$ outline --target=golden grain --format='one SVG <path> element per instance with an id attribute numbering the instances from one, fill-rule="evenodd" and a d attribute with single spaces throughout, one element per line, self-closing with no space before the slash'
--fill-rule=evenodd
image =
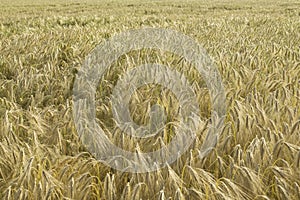
<path id="1" fill-rule="evenodd" d="M 1 2 L 0 13 L 0 193 L 0 199 L 157 199 L 300 199 L 300 139 L 300 84 L 299 79 L 300 75 L 299 4 L 289 1 L 266 4 L 263 0 L 246 2 L 232 1 L 230 5 L 219 1 L 197 1 L 185 2 L 174 0 L 147 2 L 104 1 L 100 4 L 93 0 L 82 2 L 64 2 L 54 0 L 51 4 L 45 1 L 15 0 Z M 75 128 L 72 112 L 72 90 L 75 76 L 87 55 L 100 43 L 111 36 L 129 29 L 137 29 L 143 27 L 158 27 L 174 29 L 192 37 L 204 47 L 213 58 L 220 72 L 226 91 L 226 100 L 227 110 L 225 124 L 216 147 L 203 158 L 197 155 L 205 138 L 216 138 L 206 130 L 212 117 L 209 93 L 202 76 L 197 74 L 194 66 L 182 57 L 158 50 L 138 50 L 126 53 L 110 66 L 100 83 L 96 96 L 96 107 L 97 121 L 111 140 L 121 148 L 137 152 L 142 162 L 147 162 L 140 153 L 165 148 L 174 136 L 181 105 L 171 92 L 152 85 L 140 88 L 132 96 L 130 106 L 132 118 L 138 123 L 146 125 L 149 121 L 149 112 L 152 105 L 156 103 L 164 107 L 167 118 L 166 126 L 159 135 L 148 140 L 137 140 L 120 133 L 112 114 L 110 95 L 117 80 L 127 70 L 149 62 L 163 64 L 182 73 L 191 84 L 196 93 L 202 119 L 205 123 L 197 133 L 197 137 L 190 149 L 175 162 L 163 169 L 145 174 L 132 174 L 119 172 L 97 161 L 82 144 Z"/>

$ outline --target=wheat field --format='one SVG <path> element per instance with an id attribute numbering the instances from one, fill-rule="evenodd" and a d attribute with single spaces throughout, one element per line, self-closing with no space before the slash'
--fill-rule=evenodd
<path id="1" fill-rule="evenodd" d="M 88 0 L 84 1 L 60 1 L 0 0 L 0 199 L 135 199 L 263 199 L 300 199 L 300 3 L 296 1 L 201 1 L 159 1 L 131 0 L 127 2 L 119 0 L 109 1 Z M 155 27 L 175 30 L 191 37 L 205 48 L 219 70 L 226 92 L 226 119 L 216 147 L 203 159 L 199 154 L 206 126 L 197 132 L 197 138 L 188 151 L 172 164 L 153 172 L 141 173 L 131 173 L 115 170 L 98 161 L 85 147 L 78 136 L 73 117 L 73 105 L 72 90 L 75 78 L 87 55 L 99 44 L 118 33 L 138 28 Z M 132 97 L 130 103 L 133 119 L 140 124 L 147 124 L 149 120 L 149 106 L 159 102 L 166 110 L 168 125 L 164 130 L 164 135 L 148 140 L 134 140 L 129 137 L 120 139 L 121 133 L 116 129 L 110 104 L 110 94 L 119 77 L 127 70 L 141 64 L 151 62 L 162 63 L 183 73 L 194 86 L 197 96 L 201 116 L 208 124 L 211 117 L 211 107 L 209 93 L 201 76 L 196 73 L 191 63 L 169 52 L 148 49 L 130 52 L 122 56 L 107 71 L 99 84 L 96 97 L 97 120 L 108 136 L 114 143 L 127 150 L 142 152 L 160 148 L 173 138 L 173 124 L 177 119 L 178 102 L 171 92 L 156 85 L 149 85 L 140 88 Z"/>

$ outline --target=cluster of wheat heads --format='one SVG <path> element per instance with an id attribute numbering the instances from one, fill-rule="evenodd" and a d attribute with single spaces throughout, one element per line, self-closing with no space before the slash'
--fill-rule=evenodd
<path id="1" fill-rule="evenodd" d="M 247 6 L 237 4 L 233 6 L 181 3 L 144 3 L 134 2 L 130 4 L 85 4 L 75 3 L 68 5 L 5 6 L 1 8 L 0 37 L 0 199 L 186 199 L 300 199 L 300 81 L 300 43 L 299 4 L 283 3 L 273 7 L 263 4 Z M 95 159 L 84 147 L 78 137 L 73 120 L 72 111 L 72 89 L 74 78 L 85 57 L 97 44 L 113 34 L 132 28 L 139 28 L 144 26 L 171 28 L 189 35 L 205 47 L 213 58 L 222 76 L 227 96 L 227 118 L 217 146 L 206 158 L 201 160 L 198 155 L 205 131 L 205 127 L 197 133 L 198 137 L 190 149 L 174 163 L 158 171 L 140 174 L 123 173 L 110 168 Z M 201 116 L 208 121 L 211 108 L 208 91 L 202 79 L 185 60 L 170 53 L 148 50 L 142 50 L 123 55 L 107 72 L 99 87 L 97 95 L 97 119 L 109 138 L 117 145 L 125 149 L 139 152 L 156 149 L 168 143 L 173 138 L 172 123 L 168 123 L 162 136 L 148 141 L 135 141 L 130 138 L 122 138 L 112 119 L 109 95 L 117 80 L 124 71 L 142 63 L 153 62 L 161 63 L 175 68 L 186 76 L 194 87 L 198 97 Z M 138 89 L 132 98 L 131 107 L 132 117 L 140 124 L 148 123 L 149 104 L 158 103 L 164 106 L 168 115 L 168 122 L 176 122 L 178 103 L 169 91 L 154 85 L 149 85 Z"/>

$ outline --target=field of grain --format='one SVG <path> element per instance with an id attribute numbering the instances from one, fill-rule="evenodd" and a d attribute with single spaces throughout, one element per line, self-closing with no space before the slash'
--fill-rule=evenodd
<path id="1" fill-rule="evenodd" d="M 296 1 L 185 1 L 158 1 L 132 0 L 127 2 L 119 0 L 105 1 L 88 0 L 84 1 L 41 1 L 0 0 L 0 199 L 164 199 L 300 199 L 300 3 Z M 83 145 L 78 136 L 73 117 L 73 86 L 75 78 L 86 56 L 99 44 L 118 33 L 132 29 L 137 29 L 146 27 L 165 28 L 175 30 L 191 37 L 205 48 L 219 70 L 226 92 L 226 115 L 225 124 L 216 146 L 206 158 L 200 158 L 198 153 L 202 142 L 205 128 L 197 133 L 198 137 L 188 151 L 171 165 L 153 172 L 141 173 L 122 172 L 111 168 L 98 161 Z M 152 50 L 142 50 L 125 54 L 111 67 L 100 82 L 96 97 L 97 101 L 97 119 L 111 140 L 125 149 L 139 152 L 159 148 L 172 139 L 172 126 L 167 127 L 165 136 L 148 141 L 134 141 L 129 138 L 121 141 L 119 133 L 114 133 L 115 127 L 110 108 L 110 94 L 119 76 L 127 69 L 141 63 L 154 62 L 166 64 L 185 74 L 188 80 L 194 83 L 202 118 L 209 122 L 211 108 L 209 94 L 201 77 L 195 73 L 189 63 L 169 53 Z M 134 108 L 133 118 L 142 125 L 149 121 L 147 105 L 159 102 L 167 109 L 169 122 L 176 121 L 177 102 L 170 92 L 153 85 L 141 87 L 133 97 L 131 103 Z"/>

